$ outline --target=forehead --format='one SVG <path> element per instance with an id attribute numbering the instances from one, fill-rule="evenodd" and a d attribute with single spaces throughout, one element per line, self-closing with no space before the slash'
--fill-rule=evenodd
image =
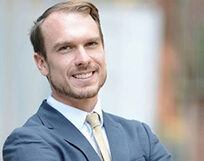
<path id="1" fill-rule="evenodd" d="M 63 28 L 64 29 L 70 30 L 71 29 L 76 29 L 84 27 L 80 25 L 85 25 L 91 29 L 96 28 L 98 28 L 98 26 L 97 24 L 89 14 L 84 13 L 72 12 L 59 11 L 51 14 L 43 21 L 41 28 L 41 30 L 43 34 L 48 32 L 52 30 L 52 32 L 56 32 Z"/>
<path id="2" fill-rule="evenodd" d="M 56 43 L 57 43 L 61 41 L 78 41 L 78 42 L 82 41 L 86 41 L 86 39 L 100 37 L 100 34 L 99 29 L 97 24 L 89 14 L 74 12 L 68 13 L 70 12 L 55 12 L 51 14 L 44 20 L 44 21 L 41 27 L 42 34 L 44 39 L 45 47 L 49 45 L 53 46 L 55 42 Z"/>

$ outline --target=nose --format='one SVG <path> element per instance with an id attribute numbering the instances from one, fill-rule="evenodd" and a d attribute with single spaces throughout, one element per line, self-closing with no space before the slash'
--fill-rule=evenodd
<path id="1" fill-rule="evenodd" d="M 75 65 L 78 66 L 82 66 L 87 67 L 90 63 L 91 59 L 88 53 L 84 47 L 79 47 L 76 52 L 75 55 Z"/>

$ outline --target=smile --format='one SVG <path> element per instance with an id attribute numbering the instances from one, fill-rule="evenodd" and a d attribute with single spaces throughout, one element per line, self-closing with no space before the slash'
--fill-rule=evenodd
<path id="1" fill-rule="evenodd" d="M 92 76 L 93 74 L 93 72 L 88 72 L 90 73 L 78 74 L 72 76 L 78 79 L 86 79 Z"/>

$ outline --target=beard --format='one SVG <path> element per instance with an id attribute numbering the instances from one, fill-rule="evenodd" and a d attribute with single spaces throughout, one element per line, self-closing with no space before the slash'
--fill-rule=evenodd
<path id="1" fill-rule="evenodd" d="M 92 89 L 87 89 L 85 90 L 83 89 L 87 87 L 82 87 L 82 89 L 75 89 L 75 88 L 70 86 L 68 83 L 64 82 L 65 83 L 59 82 L 53 78 L 51 72 L 50 75 L 49 74 L 48 79 L 52 88 L 59 94 L 63 97 L 66 98 L 84 99 L 86 99 L 91 98 L 97 95 L 100 89 L 104 84 L 106 80 L 107 76 L 106 70 L 103 75 L 101 77 L 99 82 L 96 87 Z"/>

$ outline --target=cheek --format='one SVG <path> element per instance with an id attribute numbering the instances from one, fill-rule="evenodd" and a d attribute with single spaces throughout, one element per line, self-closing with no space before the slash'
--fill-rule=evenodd
<path id="1" fill-rule="evenodd" d="M 102 55 L 100 59 L 100 63 L 103 68 L 106 68 L 106 60 L 104 55 Z"/>
<path id="2" fill-rule="evenodd" d="M 102 58 L 101 58 L 99 63 L 100 69 L 101 73 L 100 71 L 102 77 L 107 74 L 105 73 L 107 72 L 106 69 L 106 61 L 104 57 Z"/>
<path id="3" fill-rule="evenodd" d="M 64 63 L 60 62 L 62 63 L 57 63 L 61 61 L 57 60 L 55 62 L 51 62 L 48 67 L 49 72 L 49 76 L 50 74 L 53 78 L 53 76 L 58 77 L 63 77 L 65 72 L 66 72 L 66 66 L 62 64 Z"/>
<path id="4" fill-rule="evenodd" d="M 98 52 L 98 54 L 95 53 L 94 58 L 92 59 L 94 59 L 96 63 L 100 64 L 100 66 L 105 66 L 106 64 L 105 56 L 104 52 L 100 51 L 102 52 Z"/>

